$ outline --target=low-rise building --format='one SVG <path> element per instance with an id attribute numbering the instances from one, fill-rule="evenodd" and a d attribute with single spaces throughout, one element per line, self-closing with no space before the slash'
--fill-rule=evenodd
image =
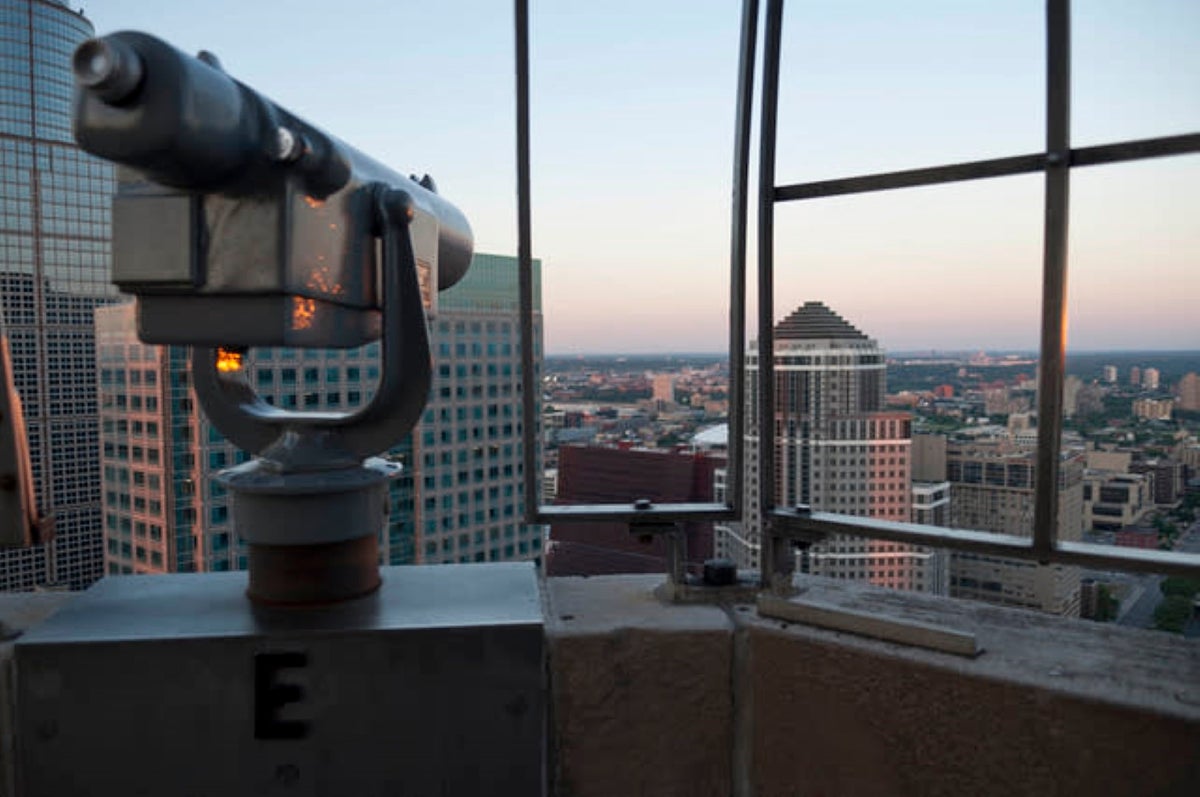
<path id="1" fill-rule="evenodd" d="M 1129 547 L 1143 549 L 1158 549 L 1159 537 L 1157 530 L 1152 528 L 1130 527 L 1116 532 L 1114 541 L 1116 545 L 1123 547 Z"/>
<path id="2" fill-rule="evenodd" d="M 1088 528 L 1097 531 L 1116 531 L 1135 524 L 1153 504 L 1152 477 L 1144 473 L 1121 473 L 1089 471 L 1084 474 L 1083 496 L 1084 506 L 1084 522 Z"/>
<path id="3" fill-rule="evenodd" d="M 1144 420 L 1170 420 L 1174 406 L 1173 398 L 1140 398 L 1134 400 L 1132 406 L 1133 415 Z"/>
<path id="4" fill-rule="evenodd" d="M 1129 473 L 1132 462 L 1132 452 L 1127 450 L 1094 449 L 1086 452 L 1086 468 L 1090 471 L 1112 473 Z"/>
<path id="5" fill-rule="evenodd" d="M 1173 505 L 1182 498 L 1188 481 L 1189 469 L 1182 462 L 1165 459 L 1158 459 L 1135 462 L 1130 465 L 1130 472 L 1149 474 L 1152 478 L 1152 499 L 1155 504 L 1164 505 Z"/>
<path id="6" fill-rule="evenodd" d="M 1193 372 L 1189 372 L 1180 379 L 1177 388 L 1177 394 L 1179 398 L 1179 409 L 1192 412 L 1200 411 L 1200 376 Z"/>
<path id="7" fill-rule="evenodd" d="M 934 482 L 916 482 L 912 483 L 912 519 L 914 523 L 937 526 L 949 526 L 951 521 L 951 486 L 948 481 Z"/>
<path id="8" fill-rule="evenodd" d="M 566 446 L 560 448 L 556 500 L 559 504 L 628 504 L 642 498 L 658 503 L 705 503 L 714 501 L 714 471 L 725 466 L 724 454 L 626 447 Z M 628 524 L 622 522 L 598 521 L 551 524 L 546 563 L 548 575 L 587 575 L 666 572 L 667 560 L 666 542 L 660 537 L 643 540 L 631 535 Z M 704 560 L 713 556 L 713 535 L 711 522 L 684 522 L 688 563 L 697 571 Z"/>
<path id="9" fill-rule="evenodd" d="M 1036 450 L 1013 444 L 1010 439 L 991 442 L 953 443 L 947 449 L 947 478 L 951 485 L 951 526 L 1027 537 L 1033 536 Z M 950 595 L 1071 616 L 1079 615 L 1079 568 L 1055 565 L 1043 566 L 1032 562 L 956 551 L 950 559 Z M 1076 542 L 1081 538 L 1083 522 L 1082 487 L 1085 455 L 1080 451 L 1064 451 L 1060 463 L 1057 539 Z"/>

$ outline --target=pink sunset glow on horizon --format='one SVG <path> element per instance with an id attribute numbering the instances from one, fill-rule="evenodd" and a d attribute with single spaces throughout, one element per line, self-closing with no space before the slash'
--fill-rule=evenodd
<path id="1" fill-rule="evenodd" d="M 623 1 L 603 4 L 531 4 L 533 252 L 542 262 L 547 352 L 724 351 L 728 338 L 730 200 L 739 3 L 672 0 L 648 4 Z M 475 1 L 409 5 L 363 0 L 331 16 L 324 3 L 294 2 L 283 16 L 269 5 L 222 0 L 200 5 L 113 0 L 87 8 L 100 33 L 129 28 L 149 30 L 186 50 L 214 50 L 231 73 L 399 170 L 433 174 L 442 192 L 468 214 L 481 252 L 516 253 L 512 24 L 509 4 Z M 783 184 L 1037 152 L 1045 149 L 1044 2 L 928 3 L 928 7 L 869 0 L 786 6 L 776 183 Z M 891 350 L 942 348 L 1037 348 L 1041 287 L 1043 179 L 1026 176 L 781 205 L 776 215 L 776 319 L 807 300 L 821 300 Z M 1077 349 L 1200 349 L 1194 297 L 1200 296 L 1200 155 L 1130 164 L 1072 171 L 1069 286 L 1070 346 Z M 1136 3 L 1076 2 L 1072 12 L 1072 144 L 1077 147 L 1200 131 L 1200 5 L 1190 0 Z M 287 58 L 261 44 L 267 31 L 305 57 Z M 396 47 L 394 19 L 412 32 Z"/>

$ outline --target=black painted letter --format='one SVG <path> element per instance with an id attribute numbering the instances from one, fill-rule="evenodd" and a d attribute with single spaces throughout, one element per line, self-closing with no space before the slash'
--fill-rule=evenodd
<path id="1" fill-rule="evenodd" d="M 277 712 L 284 705 L 301 701 L 305 695 L 304 688 L 296 684 L 280 683 L 276 679 L 279 671 L 286 669 L 303 668 L 307 666 L 307 654 L 300 652 L 256 653 L 254 663 L 255 689 L 255 739 L 299 739 L 307 736 L 308 724 L 302 721 L 280 719 Z"/>

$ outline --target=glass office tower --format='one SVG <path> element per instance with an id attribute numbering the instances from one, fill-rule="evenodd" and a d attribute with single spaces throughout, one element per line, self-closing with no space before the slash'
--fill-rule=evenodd
<path id="1" fill-rule="evenodd" d="M 108 282 L 110 197 L 114 187 L 112 167 L 78 150 L 71 135 L 72 51 L 94 32 L 89 21 L 65 4 L 48 0 L 0 0 L 0 330 L 9 337 L 13 357 L 14 383 L 23 401 L 39 510 L 55 517 L 56 537 L 46 545 L 0 553 L 0 589 L 11 590 L 50 586 L 85 587 L 102 574 L 102 549 L 94 349 L 93 309 L 117 295 Z"/>
<path id="2" fill-rule="evenodd" d="M 542 528 L 524 524 L 517 261 L 510 257 L 477 253 L 465 278 L 438 297 L 438 309 L 429 326 L 434 370 L 429 402 L 417 428 L 386 455 L 405 465 L 400 477 L 390 482 L 390 521 L 379 539 L 382 564 L 539 560 L 542 554 Z M 244 570 L 247 558 L 234 527 L 228 493 L 215 478 L 218 471 L 245 461 L 248 456 L 223 438 L 196 404 L 186 348 L 142 344 L 137 339 L 133 304 L 122 304 L 97 311 L 106 572 L 115 574 Z M 268 401 L 285 409 L 353 411 L 368 403 L 380 377 L 380 345 L 376 343 L 350 350 L 252 349 L 245 365 L 256 391 Z M 535 260 L 535 363 L 541 376 L 540 264 Z"/>

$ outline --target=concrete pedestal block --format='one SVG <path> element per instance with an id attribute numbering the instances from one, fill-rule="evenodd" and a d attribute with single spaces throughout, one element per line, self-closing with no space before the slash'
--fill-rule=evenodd
<path id="1" fill-rule="evenodd" d="M 544 652 L 540 597 L 532 565 L 505 565 L 384 568 L 382 589 L 365 598 L 320 608 L 288 609 L 252 606 L 246 598 L 244 573 L 129 577 L 105 579 L 16 642 L 19 793 L 28 797 L 107 794 L 260 795 L 541 794 L 544 781 Z"/>
<path id="2" fill-rule="evenodd" d="M 732 622 L 721 607 L 663 603 L 652 594 L 662 575 L 551 579 L 547 583 L 547 631 L 553 706 L 554 748 L 552 752 L 554 793 L 567 797 L 627 795 L 683 796 L 730 795 L 733 708 L 731 692 Z"/>

